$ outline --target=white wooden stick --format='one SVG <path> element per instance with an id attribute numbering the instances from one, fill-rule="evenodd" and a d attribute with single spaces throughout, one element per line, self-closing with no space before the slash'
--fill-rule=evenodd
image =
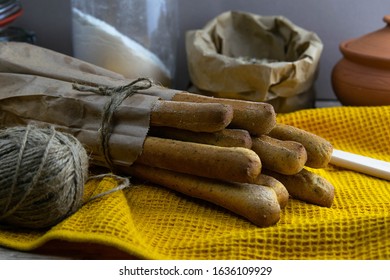
<path id="1" fill-rule="evenodd" d="M 347 152 L 335 149 L 334 150 L 330 162 L 331 164 L 348 169 L 383 179 L 390 181 L 390 162 L 375 159 L 368 157 Z"/>

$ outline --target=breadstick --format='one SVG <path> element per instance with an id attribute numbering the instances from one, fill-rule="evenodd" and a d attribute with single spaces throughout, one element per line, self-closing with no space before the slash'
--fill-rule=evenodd
<path id="1" fill-rule="evenodd" d="M 268 187 L 251 184 L 224 182 L 175 172 L 147 166 L 138 164 L 134 164 L 126 169 L 131 175 L 171 189 L 192 197 L 204 200 L 220 206 L 246 218 L 257 226 L 262 227 L 270 226 L 276 224 L 280 218 L 280 207 L 275 193 L 272 189 Z"/>
<path id="2" fill-rule="evenodd" d="M 323 138 L 319 136 L 293 126 L 278 123 L 272 130 L 269 134 L 272 137 L 283 140 L 289 140 L 298 142 L 302 144 L 305 148 L 307 152 L 307 159 L 306 166 L 314 168 L 323 168 L 327 166 L 332 156 L 333 148 L 330 142 Z"/>
<path id="3" fill-rule="evenodd" d="M 252 150 L 258 154 L 261 160 L 264 167 L 269 169 L 283 174 L 290 175 L 295 174 L 302 170 L 306 162 L 307 158 L 307 154 L 305 149 L 303 145 L 297 142 L 291 141 L 284 141 L 272 138 L 266 135 L 261 136 L 252 138 Z"/>
<path id="4" fill-rule="evenodd" d="M 252 145 L 252 140 L 250 135 L 248 131 L 244 130 L 236 129 L 223 129 L 223 130 L 211 133 L 203 132 L 196 132 L 185 130 L 166 127 L 151 127 L 149 131 L 149 135 L 158 137 L 198 143 L 213 145 L 224 147 L 241 147 L 250 149 Z"/>
<path id="5" fill-rule="evenodd" d="M 249 149 L 238 147 L 221 147 L 210 145 L 153 137 L 147 137 L 144 143 L 143 151 L 136 161 L 143 164 L 179 172 L 228 181 L 252 183 L 261 171 L 261 162 L 257 154 Z"/>
<path id="6" fill-rule="evenodd" d="M 299 200 L 307 202 L 313 204 L 325 207 L 331 207 L 334 197 L 335 190 L 333 185 L 328 181 L 324 178 L 316 174 L 305 169 L 297 174 L 293 175 L 285 175 L 274 172 L 268 170 L 264 170 L 263 173 L 273 177 L 280 181 L 286 188 L 291 196 Z"/>
<path id="7" fill-rule="evenodd" d="M 179 92 L 181 93 L 176 93 L 172 100 L 175 101 L 209 103 L 219 103 L 229 105 L 233 107 L 233 118 L 231 123 L 231 127 L 246 130 L 253 135 L 260 135 L 269 133 L 276 124 L 276 114 L 272 105 L 267 103 L 246 101 L 233 99 L 216 98 L 185 92 Z"/>
<path id="8" fill-rule="evenodd" d="M 289 194 L 286 188 L 281 182 L 274 178 L 270 176 L 264 174 L 260 174 L 257 178 L 255 182 L 256 184 L 264 186 L 268 186 L 274 190 L 277 196 L 279 204 L 282 209 L 287 205 L 289 198 Z"/>
<path id="9" fill-rule="evenodd" d="M 164 101 L 161 100 L 156 102 L 151 114 L 150 124 L 153 126 L 167 126 L 199 132 L 213 132 L 222 130 L 231 123 L 233 116 L 233 110 L 231 106 L 217 103 L 206 103 L 202 104 L 191 102 L 186 102 Z"/>

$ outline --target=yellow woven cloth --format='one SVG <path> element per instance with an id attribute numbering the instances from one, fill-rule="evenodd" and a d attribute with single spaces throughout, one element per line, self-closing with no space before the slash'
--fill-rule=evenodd
<path id="1" fill-rule="evenodd" d="M 292 199 L 282 213 L 281 221 L 276 225 L 266 228 L 259 228 L 239 217 L 223 209 L 200 200 L 196 200 L 155 185 L 138 185 L 96 200 L 87 204 L 75 214 L 46 232 L 9 231 L 5 230 L 0 231 L 0 245 L 20 250 L 31 250 L 40 246 L 50 240 L 57 239 L 75 242 L 85 241 L 108 245 L 121 249 L 136 257 L 150 259 L 390 259 L 390 182 L 329 165 L 326 169 L 314 171 L 325 177 L 335 186 L 336 192 L 334 204 L 330 209 L 308 204 Z M 278 121 L 296 126 L 320 135 L 331 141 L 336 148 L 384 160 L 390 161 L 390 107 L 342 107 L 305 110 L 278 116 Z M 87 182 L 86 196 L 116 187 L 117 182 L 111 178 Z"/>

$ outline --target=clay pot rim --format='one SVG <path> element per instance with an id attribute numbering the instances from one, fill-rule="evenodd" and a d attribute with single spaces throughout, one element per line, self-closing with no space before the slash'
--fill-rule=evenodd
<path id="1" fill-rule="evenodd" d="M 353 39 L 342 42 L 340 45 L 340 50 L 345 58 L 349 60 L 353 61 L 359 64 L 363 64 L 369 66 L 382 67 L 386 68 L 390 68 L 390 58 L 385 58 L 372 55 L 364 54 L 357 52 L 352 50 L 347 47 L 348 44 L 355 40 L 356 39 Z"/>
<path id="2" fill-rule="evenodd" d="M 359 64 L 363 64 L 369 66 L 379 67 L 386 68 L 390 68 L 390 57 L 383 57 L 372 55 L 361 53 L 350 48 L 347 46 L 349 45 L 355 41 L 361 39 L 361 37 L 357 38 L 355 38 L 347 40 L 343 42 L 339 45 L 339 48 L 344 57 L 345 58 L 355 62 Z M 384 15 L 383 20 L 387 25 L 388 26 L 384 28 L 390 28 L 390 15 Z"/>

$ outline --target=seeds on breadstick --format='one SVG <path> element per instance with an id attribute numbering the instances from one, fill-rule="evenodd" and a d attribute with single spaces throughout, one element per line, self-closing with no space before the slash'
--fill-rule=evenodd
<path id="1" fill-rule="evenodd" d="M 281 209 L 274 191 L 269 187 L 250 184 L 225 182 L 166 170 L 138 164 L 134 164 L 126 168 L 128 173 L 135 177 L 153 182 L 154 183 L 189 196 L 207 201 L 220 206 L 246 218 L 257 226 L 262 227 L 270 226 L 275 224 L 279 221 Z"/>
<path id="2" fill-rule="evenodd" d="M 233 116 L 233 110 L 231 106 L 217 103 L 206 103 L 202 104 L 191 102 L 186 102 L 164 101 L 161 100 L 156 102 L 151 114 L 150 124 L 154 126 L 167 126 L 199 132 L 213 132 L 222 130 L 231 123 Z"/>
<path id="3" fill-rule="evenodd" d="M 304 169 L 297 174 L 293 175 L 285 175 L 267 170 L 262 171 L 266 174 L 275 178 L 283 184 L 286 188 L 291 196 L 296 199 L 313 204 L 325 207 L 331 207 L 334 199 L 335 190 L 333 185 L 328 181 L 324 178 L 308 170 Z"/>
<path id="4" fill-rule="evenodd" d="M 276 124 L 276 114 L 273 106 L 267 103 L 246 101 L 242 100 L 220 98 L 216 98 L 185 92 L 176 93 L 172 100 L 175 101 L 209 103 L 219 103 L 232 106 L 233 108 L 233 118 L 231 123 L 231 127 L 246 130 L 253 135 L 260 135 L 269 133 Z"/>
<path id="5" fill-rule="evenodd" d="M 330 142 L 323 138 L 317 135 L 290 125 L 282 124 L 278 123 L 272 130 L 269 134 L 272 137 L 283 140 L 289 140 L 298 142 L 302 144 L 305 148 L 307 152 L 307 159 L 306 166 L 314 168 L 323 168 L 327 166 L 332 156 L 333 148 Z"/>
<path id="6" fill-rule="evenodd" d="M 149 135 L 154 136 L 165 138 L 173 139 L 183 141 L 199 143 L 213 145 L 224 147 L 241 147 L 250 149 L 252 145 L 252 139 L 248 131 L 239 129 L 223 129 L 223 130 L 211 133 L 203 132 L 196 132 L 185 130 L 173 128 L 165 127 L 151 127 L 149 131 Z"/>
<path id="7" fill-rule="evenodd" d="M 261 163 L 260 159 L 256 153 L 249 149 L 238 147 L 222 147 L 204 144 L 195 143 L 155 137 L 147 137 L 144 143 L 143 151 L 136 160 L 136 162 L 151 166 L 199 176 L 218 179 L 228 181 L 252 183 L 259 174 L 261 170 Z"/>
<path id="8" fill-rule="evenodd" d="M 255 182 L 256 184 L 264 186 L 268 186 L 274 190 L 276 194 L 281 208 L 284 208 L 287 204 L 289 199 L 289 195 L 288 191 L 284 185 L 281 182 L 274 178 L 270 176 L 264 174 L 260 174 L 257 178 Z"/>
<path id="9" fill-rule="evenodd" d="M 295 174 L 302 170 L 305 165 L 307 158 L 306 150 L 303 145 L 297 142 L 293 141 L 284 141 L 273 138 L 266 135 L 261 136 L 252 138 L 252 150 L 258 154 L 261 160 L 264 167 L 277 172 L 288 175 Z"/>

